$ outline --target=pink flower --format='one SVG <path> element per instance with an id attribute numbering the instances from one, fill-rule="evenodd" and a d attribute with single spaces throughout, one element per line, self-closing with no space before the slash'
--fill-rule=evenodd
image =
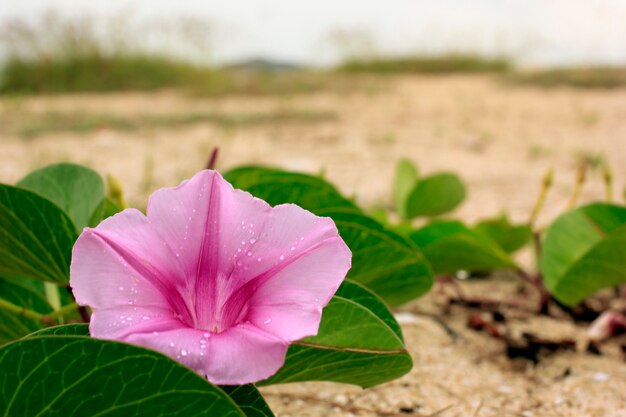
<path id="1" fill-rule="evenodd" d="M 78 303 L 94 309 L 89 330 L 93 337 L 123 341 L 160 351 L 195 370 L 217 384 L 244 384 L 258 381 L 273 375 L 284 363 L 287 347 L 291 342 L 317 333 L 323 307 L 328 303 L 350 268 L 351 254 L 330 218 L 318 217 L 296 205 L 288 204 L 271 207 L 267 203 L 233 187 L 215 171 L 203 171 L 176 187 L 158 190 L 150 198 L 146 216 L 136 209 L 128 209 L 104 221 L 95 228 L 85 228 L 73 248 L 70 283 Z"/>

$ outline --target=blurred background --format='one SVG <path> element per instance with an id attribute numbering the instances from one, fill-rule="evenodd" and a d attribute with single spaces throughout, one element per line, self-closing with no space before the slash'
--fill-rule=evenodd
<path id="1" fill-rule="evenodd" d="M 218 169 L 226 169 L 241 164 L 262 164 L 321 174 L 368 207 L 387 207 L 390 203 L 394 168 L 401 157 L 412 159 L 422 172 L 455 171 L 469 184 L 469 198 L 456 214 L 469 221 L 505 210 L 516 220 L 527 220 L 546 171 L 554 168 L 555 182 L 542 218 L 548 219 L 564 209 L 583 176 L 582 201 L 607 198 L 607 177 L 615 200 L 624 201 L 626 166 L 626 0 L 492 0 L 390 1 L 323 0 L 307 3 L 279 0 L 211 2 L 150 0 L 93 2 L 32 0 L 10 1 L 0 4 L 0 182 L 13 183 L 35 167 L 64 160 L 84 164 L 119 179 L 131 205 L 144 206 L 147 196 L 157 187 L 172 186 L 205 166 L 213 149 L 219 148 Z"/>

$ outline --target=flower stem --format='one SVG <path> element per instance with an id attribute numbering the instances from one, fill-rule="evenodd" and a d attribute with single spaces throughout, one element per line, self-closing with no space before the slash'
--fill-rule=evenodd
<path id="1" fill-rule="evenodd" d="M 219 148 L 218 147 L 214 147 L 212 151 L 208 161 L 206 165 L 206 168 L 211 170 L 215 169 L 219 152 Z"/>
<path id="2" fill-rule="evenodd" d="M 23 307 L 18 306 L 10 302 L 0 298 L 0 309 L 2 309 L 16 314 L 32 320 L 41 322 L 45 324 L 50 324 L 59 317 L 69 313 L 77 309 L 78 305 L 75 303 L 68 304 L 59 309 L 47 314 L 42 314 Z"/>
<path id="3" fill-rule="evenodd" d="M 41 321 L 44 315 L 28 309 L 24 308 L 11 303 L 10 302 L 0 298 L 0 309 L 2 309 L 16 314 L 37 321 Z"/>
<path id="4" fill-rule="evenodd" d="M 576 182 L 575 187 L 567 207 L 568 210 L 572 209 L 576 206 L 584 184 L 586 180 L 586 173 L 587 169 L 586 165 L 581 165 L 577 173 Z"/>
<path id="5" fill-rule="evenodd" d="M 89 323 L 90 321 L 90 315 L 86 307 L 84 306 L 78 306 L 78 311 L 84 323 Z M 70 286 L 66 286 L 68 287 L 65 287 L 69 294 L 71 295 L 72 299 L 76 300 L 75 296 L 74 295 Z"/>
<path id="6" fill-rule="evenodd" d="M 44 315 L 43 318 L 45 320 L 53 320 L 66 314 L 68 314 L 78 309 L 80 307 L 74 302 L 71 303 L 66 305 L 57 310 L 56 310 L 51 313 Z"/>
<path id="7" fill-rule="evenodd" d="M 120 181 L 115 177 L 109 174 L 106 178 L 107 180 L 108 196 L 118 207 L 125 210 L 128 206 L 125 199 L 123 195 L 123 189 Z"/>
<path id="8" fill-rule="evenodd" d="M 613 202 L 613 175 L 611 169 L 605 164 L 603 168 L 603 177 L 605 188 L 605 195 L 606 201 L 610 203 Z"/>
<path id="9" fill-rule="evenodd" d="M 545 174 L 542 181 L 542 187 L 536 201 L 530 216 L 528 223 L 532 227 L 536 221 L 539 214 L 544 206 L 545 202 L 548 192 L 552 185 L 553 181 L 553 170 L 549 169 Z"/>

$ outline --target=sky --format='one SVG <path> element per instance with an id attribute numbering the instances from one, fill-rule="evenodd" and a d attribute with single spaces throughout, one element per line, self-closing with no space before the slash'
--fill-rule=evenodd
<path id="1" fill-rule="evenodd" d="M 174 19 L 190 16 L 211 22 L 211 60 L 222 63 L 255 57 L 261 57 L 319 65 L 334 63 L 347 53 L 408 54 L 412 53 L 471 52 L 496 55 L 503 54 L 512 56 L 523 65 L 626 64 L 626 0 L 333 0 L 300 1 L 292 0 L 230 0 L 218 1 L 196 0 L 175 1 L 167 0 L 112 0 L 102 1 L 60 0 L 1 0 L 0 5 L 0 25 L 9 18 L 34 19 L 50 9 L 62 14 L 102 17 L 123 14 L 139 21 Z M 344 43 L 337 42 L 336 33 L 343 33 Z"/>

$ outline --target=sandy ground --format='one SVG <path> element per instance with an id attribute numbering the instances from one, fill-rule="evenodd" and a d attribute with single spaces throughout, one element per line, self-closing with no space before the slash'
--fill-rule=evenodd
<path id="1" fill-rule="evenodd" d="M 0 132 L 0 181 L 12 183 L 32 169 L 55 161 L 75 161 L 120 178 L 128 198 L 135 205 L 143 206 L 147 195 L 157 187 L 174 185 L 203 167 L 213 146 L 220 147 L 219 169 L 225 169 L 244 163 L 264 163 L 307 172 L 325 171 L 325 176 L 346 193 L 355 195 L 365 207 L 389 203 L 393 169 L 399 157 L 414 159 L 424 173 L 443 170 L 455 170 L 467 181 L 471 195 L 455 215 L 470 221 L 506 210 L 518 221 L 528 218 L 545 171 L 552 166 L 556 173 L 555 184 L 540 219 L 545 224 L 565 207 L 573 189 L 579 160 L 583 157 L 606 160 L 614 172 L 616 197 L 621 201 L 626 179 L 626 90 L 586 91 L 567 89 L 544 90 L 504 86 L 487 77 L 390 78 L 364 81 L 360 89 L 341 93 L 325 92 L 297 97 L 193 99 L 171 92 L 152 94 L 121 94 L 68 96 L 2 101 L 0 111 L 5 120 L 36 112 L 56 111 L 106 113 L 125 115 L 171 115 L 194 111 L 265 112 L 280 109 L 335 112 L 337 120 L 313 123 L 272 123 L 250 127 L 225 129 L 207 123 L 169 129 L 146 129 L 134 132 L 121 132 L 104 128 L 85 134 L 56 133 L 28 139 Z M 511 416 L 626 416 L 626 364 L 619 352 L 602 356 L 563 351 L 542 360 L 538 365 L 506 359 L 501 342 L 466 327 L 467 310 L 443 308 L 436 292 L 403 308 L 401 317 L 407 344 L 416 364 L 413 371 L 402 379 L 370 390 L 324 383 L 286 385 L 263 390 L 278 416 Z M 528 317 L 519 319 L 517 325 L 530 326 L 579 338 L 585 329 L 565 321 Z M 603 199 L 605 191 L 599 170 L 590 172 L 581 200 Z M 461 336 L 454 342 L 440 324 L 424 313 L 438 315 Z"/>
<path id="2" fill-rule="evenodd" d="M 525 312 L 509 310 L 504 327 L 512 334 L 526 332 L 555 341 L 570 339 L 578 341 L 576 349 L 542 353 L 537 364 L 522 358 L 512 359 L 507 358 L 505 344 L 484 333 L 467 327 L 468 309 L 464 307 L 446 307 L 446 296 L 436 289 L 425 297 L 401 308 L 396 315 L 402 327 L 406 343 L 414 361 L 414 368 L 409 374 L 393 382 L 365 390 L 356 387 L 326 383 L 294 384 L 264 388 L 263 392 L 273 409 L 282 417 L 352 416 L 371 417 L 433 416 L 450 417 L 565 417 L 626 416 L 626 364 L 617 345 L 626 343 L 626 336 L 601 344 L 602 356 L 583 353 L 586 345 L 586 325 L 576 325 L 568 320 L 541 317 Z M 492 299 L 513 299 L 519 283 L 511 281 L 463 282 L 462 287 L 468 295 L 496 294 Z M 435 318 L 447 323 L 445 328 Z M 452 338 L 449 331 L 457 334 Z"/>
<path id="3" fill-rule="evenodd" d="M 169 129 L 149 129 L 137 132 L 118 132 L 104 128 L 85 135 L 60 133 L 28 140 L 4 134 L 0 137 L 0 181 L 16 181 L 31 169 L 53 161 L 66 160 L 87 164 L 102 172 L 111 173 L 122 180 L 131 201 L 140 205 L 154 188 L 173 185 L 203 167 L 212 147 L 219 146 L 221 153 L 218 168 L 225 169 L 243 163 L 265 163 L 308 172 L 325 170 L 327 177 L 348 194 L 354 194 L 365 206 L 388 203 L 394 167 L 399 157 L 408 157 L 418 164 L 423 173 L 444 170 L 458 171 L 469 184 L 470 196 L 457 215 L 470 220 L 508 210 L 516 220 L 527 219 L 539 187 L 540 179 L 548 168 L 554 167 L 557 178 L 543 218 L 548 219 L 563 209 L 569 199 L 575 180 L 578 161 L 581 157 L 601 157 L 613 168 L 618 196 L 622 195 L 626 179 L 626 91 L 583 91 L 567 89 L 543 90 L 502 85 L 488 78 L 456 77 L 397 78 L 363 82 L 362 88 L 340 94 L 329 92 L 294 97 L 256 98 L 189 99 L 174 93 L 89 95 L 22 100 L 18 103 L 4 101 L 0 110 L 5 115 L 18 117 L 25 112 L 50 111 L 109 113 L 125 115 L 146 114 L 179 114 L 192 111 L 263 112 L 282 109 L 335 112 L 338 120 L 319 123 L 276 123 L 237 129 L 224 129 L 206 123 Z M 602 199 L 604 192 L 600 174 L 592 171 L 583 193 L 583 199 Z"/>

